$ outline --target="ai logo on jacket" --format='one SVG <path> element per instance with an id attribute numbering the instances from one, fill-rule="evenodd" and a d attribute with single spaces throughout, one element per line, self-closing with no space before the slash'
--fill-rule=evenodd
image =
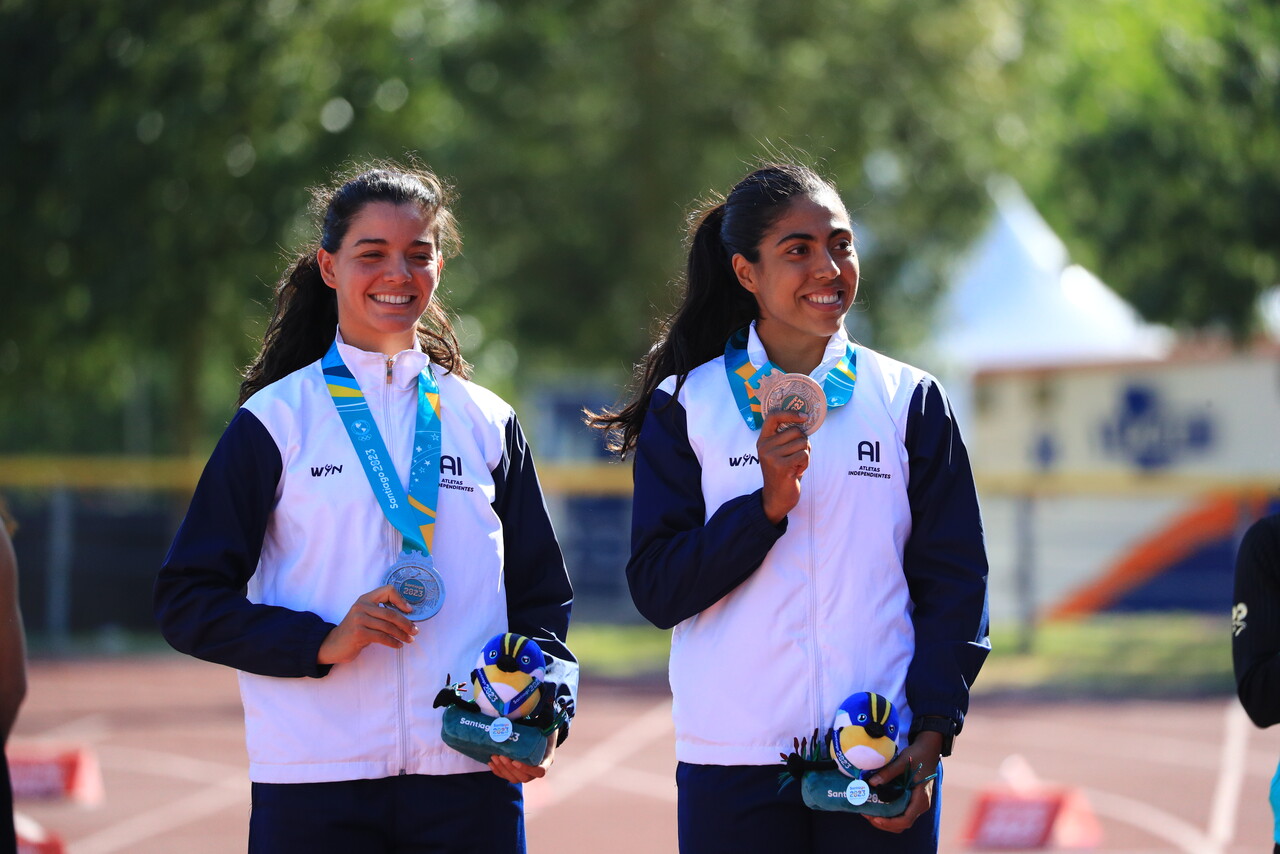
<path id="1" fill-rule="evenodd" d="M 881 445 L 879 441 L 870 441 L 864 440 L 857 443 L 857 457 L 860 464 L 857 469 L 848 471 L 848 476 L 865 477 L 884 479 L 891 479 L 893 475 L 882 471 L 879 465 L 881 461 Z"/>

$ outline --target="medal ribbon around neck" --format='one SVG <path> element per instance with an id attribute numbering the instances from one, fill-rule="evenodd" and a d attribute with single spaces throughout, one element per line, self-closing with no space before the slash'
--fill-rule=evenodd
<path id="1" fill-rule="evenodd" d="M 752 364 L 747 349 L 749 327 L 743 327 L 730 336 L 725 349 L 725 371 L 740 413 L 751 430 L 758 430 L 762 427 L 764 418 L 758 392 L 761 378 L 782 370 L 768 360 L 759 370 Z M 851 344 L 847 344 L 845 353 L 840 360 L 827 374 L 822 384 L 828 407 L 833 409 L 844 405 L 851 399 L 856 380 L 856 354 Z"/>
<path id="2" fill-rule="evenodd" d="M 400 483 L 394 465 L 359 384 L 343 361 L 335 339 L 322 361 L 322 368 L 329 391 L 373 491 L 388 520 L 403 535 L 405 552 L 423 552 L 429 559 L 436 519 L 440 482 L 441 428 L 439 387 L 428 363 L 419 374 L 417 380 L 417 412 L 415 421 L 414 450 L 410 470 L 410 487 L 407 493 Z"/>

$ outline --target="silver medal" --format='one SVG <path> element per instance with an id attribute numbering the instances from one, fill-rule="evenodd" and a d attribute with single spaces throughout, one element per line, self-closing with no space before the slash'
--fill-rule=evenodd
<path id="1" fill-rule="evenodd" d="M 428 556 L 417 553 L 404 553 L 391 568 L 384 583 L 393 585 L 412 608 L 406 615 L 411 621 L 421 621 L 433 617 L 440 609 L 444 600 L 444 587 L 442 579 Z"/>

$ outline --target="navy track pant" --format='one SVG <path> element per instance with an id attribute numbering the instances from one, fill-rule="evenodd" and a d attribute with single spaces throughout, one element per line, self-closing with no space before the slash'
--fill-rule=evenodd
<path id="1" fill-rule="evenodd" d="M 779 777 L 783 766 L 723 766 L 697 765 L 680 762 L 677 767 L 679 844 L 681 854 L 740 854 L 744 852 L 785 852 L 799 854 L 843 854 L 858 852 L 881 854 L 932 854 L 937 851 L 941 796 L 941 772 L 935 785 L 932 810 L 920 816 L 908 831 L 898 835 L 874 828 L 863 816 L 851 813 L 811 810 L 803 804 L 799 783 L 794 781 L 779 793 Z"/>
<path id="2" fill-rule="evenodd" d="M 325 783 L 252 784 L 249 854 L 424 854 L 431 853 L 522 854 L 525 850 L 522 788 L 487 772 L 437 776 L 415 775 Z"/>

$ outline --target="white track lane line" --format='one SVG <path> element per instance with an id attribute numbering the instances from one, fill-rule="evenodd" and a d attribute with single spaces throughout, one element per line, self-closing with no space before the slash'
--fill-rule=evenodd
<path id="1" fill-rule="evenodd" d="M 619 763 L 626 758 L 648 749 L 651 743 L 672 733 L 671 702 L 664 699 L 583 754 L 565 762 L 564 767 L 550 771 L 545 781 L 551 784 L 536 805 L 539 811 L 548 809 L 567 799 L 594 782 L 619 772 Z M 641 786 L 645 793 L 660 798 L 659 789 L 650 782 Z M 673 775 L 668 783 L 673 789 L 675 780 Z M 635 784 L 635 776 L 628 779 Z"/>
<path id="2" fill-rule="evenodd" d="M 204 784 L 211 780 L 239 774 L 248 779 L 248 761 L 240 765 L 198 759 L 179 754 L 148 749 L 109 745 L 97 748 L 102 763 L 118 770 L 181 779 Z"/>
<path id="3" fill-rule="evenodd" d="M 129 817 L 67 845 L 67 854 L 110 854 L 129 850 L 137 844 L 237 804 L 248 805 L 250 796 L 246 767 L 195 759 L 182 755 L 159 751 L 106 745 L 96 748 L 103 766 L 117 772 L 141 773 L 199 783 L 204 788 L 178 800 Z"/>
<path id="4" fill-rule="evenodd" d="M 1232 698 L 1226 708 L 1222 757 L 1208 827 L 1208 836 L 1217 846 L 1220 852 L 1234 838 L 1238 810 L 1246 769 L 1247 745 L 1252 724 L 1242 706 Z"/>
<path id="5" fill-rule="evenodd" d="M 247 808 L 250 798 L 250 783 L 242 770 L 233 776 L 224 778 L 202 790 L 136 815 L 67 845 L 67 854 L 112 854 L 130 850 L 140 842 L 157 837 L 169 831 L 237 805 Z"/>
<path id="6" fill-rule="evenodd" d="M 92 713 L 49 728 L 40 732 L 22 736 L 20 740 L 25 741 L 40 742 L 44 741 L 55 742 L 67 741 L 95 742 L 112 734 L 107 715 L 102 713 Z"/>
<path id="7" fill-rule="evenodd" d="M 1110 743 L 1104 748 L 1079 739 L 1079 729 L 1069 724 L 1011 721 L 1004 731 L 1002 741 L 1009 744 L 1027 741 L 1041 745 L 1041 749 L 1054 750 L 1075 755 L 1087 754 L 1096 756 L 1101 760 L 1135 759 L 1145 764 L 1161 764 L 1214 773 L 1219 770 L 1220 758 L 1212 753 L 1187 750 L 1187 741 L 1170 737 L 1150 735 L 1139 730 L 1131 730 L 1133 737 L 1117 743 Z M 1264 778 L 1269 781 L 1275 772 L 1275 762 L 1265 755 L 1245 757 L 1244 770 L 1247 775 Z"/>

